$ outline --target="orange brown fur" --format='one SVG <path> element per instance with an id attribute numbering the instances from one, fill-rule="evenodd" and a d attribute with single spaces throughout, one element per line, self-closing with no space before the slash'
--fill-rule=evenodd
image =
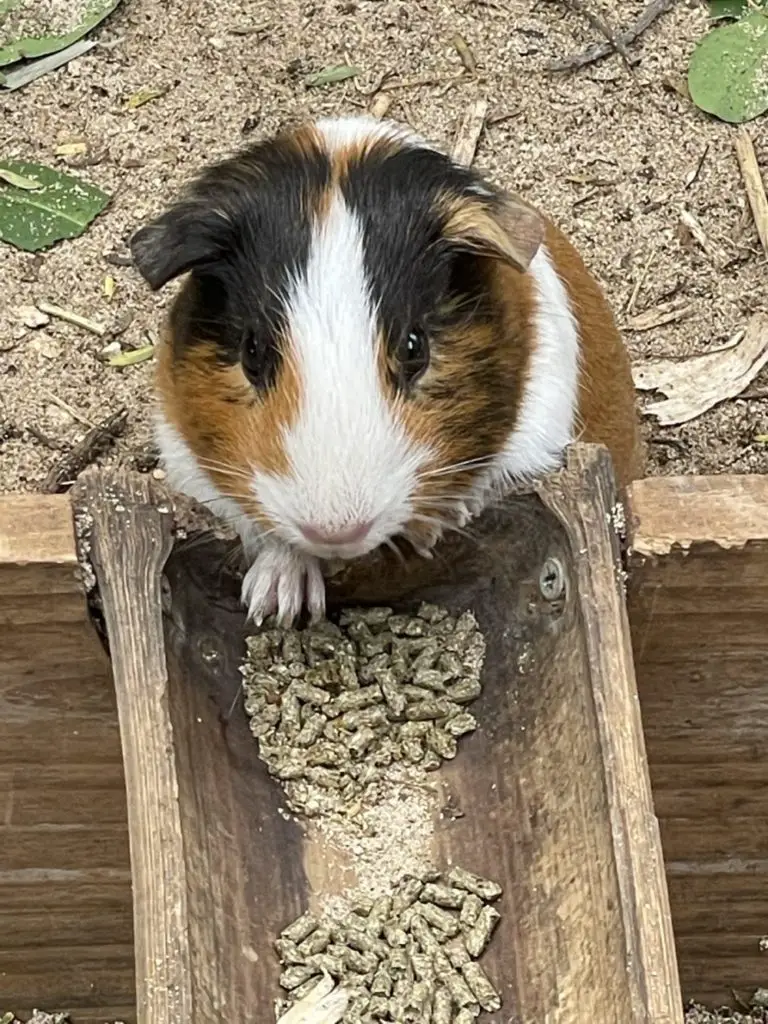
<path id="1" fill-rule="evenodd" d="M 474 459 L 479 455 L 492 455 L 502 450 L 507 439 L 510 422 L 514 422 L 522 395 L 526 372 L 534 342 L 533 319 L 533 290 L 530 278 L 498 260 L 488 260 L 486 268 L 489 290 L 501 317 L 497 321 L 472 323 L 446 332 L 435 347 L 423 385 L 410 401 L 401 403 L 399 414 L 410 436 L 419 442 L 436 449 L 438 466 L 452 465 Z M 415 496 L 416 505 L 442 499 L 471 483 L 476 475 L 475 468 L 427 479 Z M 507 418 L 497 417 L 489 406 L 488 386 L 498 389 L 507 407 Z M 475 429 L 468 429 L 470 424 L 481 424 Z M 435 394 L 441 383 L 444 389 Z"/>
<path id="2" fill-rule="evenodd" d="M 603 444 L 610 450 L 619 486 L 623 487 L 644 474 L 645 452 L 641 438 L 629 357 L 601 288 L 586 268 L 574 246 L 553 224 L 547 223 L 546 244 L 555 267 L 566 288 L 573 313 L 578 323 L 581 358 L 579 392 L 577 438 L 582 441 Z"/>
<path id="3" fill-rule="evenodd" d="M 186 349 L 183 359 L 173 359 L 174 340 L 169 330 L 159 347 L 156 380 L 165 418 L 180 433 L 223 494 L 235 496 L 255 518 L 263 518 L 255 500 L 246 474 L 256 468 L 268 473 L 283 474 L 289 469 L 281 442 L 282 430 L 292 424 L 298 415 L 300 399 L 300 384 L 294 363 L 289 358 L 283 361 L 276 387 L 261 395 L 257 394 L 245 376 L 240 365 L 226 365 L 217 360 L 215 346 L 199 343 Z"/>

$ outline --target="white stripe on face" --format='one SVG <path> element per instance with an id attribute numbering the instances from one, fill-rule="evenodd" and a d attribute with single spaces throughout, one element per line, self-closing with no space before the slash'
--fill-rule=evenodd
<path id="1" fill-rule="evenodd" d="M 418 469 L 429 460 L 429 453 L 412 443 L 384 394 L 377 361 L 378 327 L 364 268 L 363 238 L 360 224 L 337 189 L 324 218 L 315 225 L 308 261 L 293 282 L 287 301 L 287 334 L 290 341 L 290 355 L 296 362 L 302 397 L 298 421 L 286 430 L 283 442 L 291 472 L 284 476 L 256 473 L 253 490 L 260 504 L 285 539 L 316 554 L 354 557 L 379 545 L 401 530 L 410 517 Z M 374 525 L 364 542 L 331 552 L 307 543 L 297 524 L 310 524 L 330 533 L 371 519 Z"/>

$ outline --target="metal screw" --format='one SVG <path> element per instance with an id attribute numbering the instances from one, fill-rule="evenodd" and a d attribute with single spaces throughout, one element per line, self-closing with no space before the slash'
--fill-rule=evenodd
<path id="1" fill-rule="evenodd" d="M 564 570 L 560 561 L 555 558 L 547 558 L 543 565 L 539 577 L 539 589 L 545 600 L 554 601 L 560 598 L 564 594 L 566 581 Z"/>

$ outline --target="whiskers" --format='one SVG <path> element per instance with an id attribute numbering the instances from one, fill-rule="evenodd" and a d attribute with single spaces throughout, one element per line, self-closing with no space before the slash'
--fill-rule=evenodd
<path id="1" fill-rule="evenodd" d="M 245 481 L 251 487 L 253 480 L 253 475 L 252 471 L 221 461 L 208 458 L 199 458 L 198 463 L 203 470 L 223 476 Z"/>
<path id="2" fill-rule="evenodd" d="M 465 460 L 447 465 L 438 467 L 435 469 L 419 473 L 419 480 L 424 481 L 452 474 L 458 474 L 476 471 L 488 468 L 492 465 L 497 457 L 496 455 L 491 455 Z"/>

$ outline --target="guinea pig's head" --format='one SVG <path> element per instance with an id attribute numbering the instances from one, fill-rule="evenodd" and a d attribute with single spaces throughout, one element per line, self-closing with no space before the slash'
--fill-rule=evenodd
<path id="1" fill-rule="evenodd" d="M 159 361 L 158 387 L 162 417 L 219 490 L 265 530 L 320 558 L 354 558 L 401 535 L 423 550 L 454 522 L 458 508 L 499 453 L 514 427 L 530 352 L 531 288 L 525 273 L 543 238 L 543 222 L 529 206 L 496 188 L 409 133 L 369 118 L 319 122 L 264 142 L 204 171 L 175 205 L 132 237 L 135 264 L 154 290 L 187 271 L 189 275 L 174 304 Z"/>

